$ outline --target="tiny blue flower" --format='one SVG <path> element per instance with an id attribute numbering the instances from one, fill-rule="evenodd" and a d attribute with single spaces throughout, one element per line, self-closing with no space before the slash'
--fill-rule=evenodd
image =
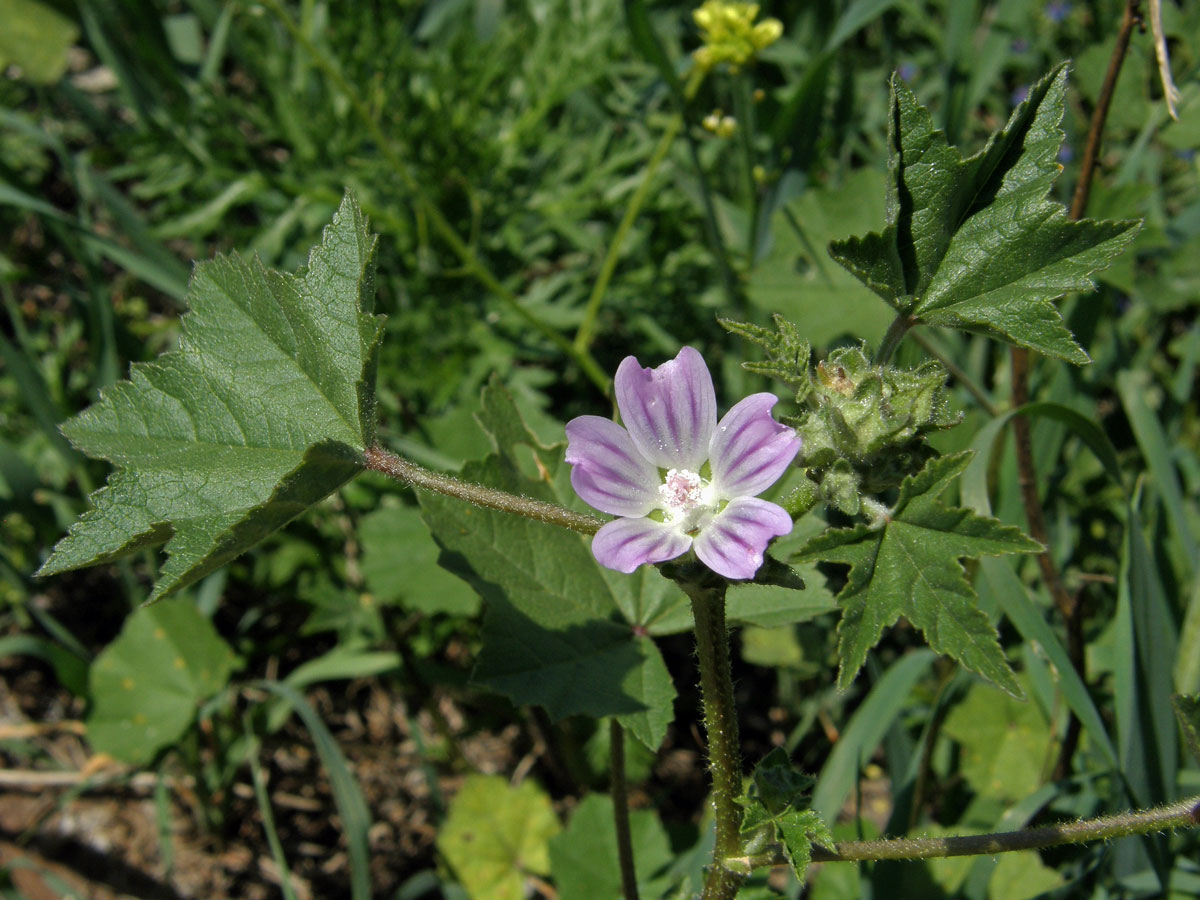
<path id="1" fill-rule="evenodd" d="M 1066 0 L 1052 0 L 1045 6 L 1044 13 L 1051 22 L 1060 23 L 1065 20 L 1071 11 L 1071 3 Z"/>

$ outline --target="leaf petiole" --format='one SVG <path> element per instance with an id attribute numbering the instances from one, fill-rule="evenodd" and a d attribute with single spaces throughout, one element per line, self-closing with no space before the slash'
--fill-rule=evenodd
<path id="1" fill-rule="evenodd" d="M 411 461 L 376 446 L 365 451 L 363 461 L 366 468 L 381 473 L 412 486 L 448 496 L 479 506 L 566 528 L 587 535 L 594 534 L 605 522 L 597 517 L 573 511 L 549 502 L 531 499 L 486 486 L 460 480 L 451 476 L 431 471 Z"/>

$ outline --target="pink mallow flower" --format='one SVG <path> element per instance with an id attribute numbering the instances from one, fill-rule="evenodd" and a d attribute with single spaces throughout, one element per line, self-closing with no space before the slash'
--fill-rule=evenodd
<path id="1" fill-rule="evenodd" d="M 674 359 L 654 369 L 643 368 L 632 355 L 622 360 L 615 377 L 615 397 L 625 428 L 599 416 L 580 416 L 567 424 L 566 461 L 572 466 L 571 481 L 580 498 L 600 511 L 621 517 L 605 524 L 593 537 L 592 554 L 604 566 L 629 574 L 641 565 L 675 558 L 693 548 L 700 561 L 717 573 L 731 579 L 751 579 L 762 564 L 765 548 L 772 538 L 790 533 L 793 521 L 782 507 L 754 496 L 771 486 L 791 463 L 802 445 L 793 429 L 780 424 L 769 415 L 778 398 L 769 393 L 754 394 L 738 402 L 718 423 L 713 380 L 699 351 L 685 346 Z"/>

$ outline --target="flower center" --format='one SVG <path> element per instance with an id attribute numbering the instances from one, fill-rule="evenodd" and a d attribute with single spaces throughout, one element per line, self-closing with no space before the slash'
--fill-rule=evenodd
<path id="1" fill-rule="evenodd" d="M 667 521 L 680 527 L 686 532 L 692 532 L 703 526 L 711 516 L 713 501 L 712 493 L 707 482 L 697 473 L 683 469 L 669 469 L 659 489 L 661 507 L 666 514 Z"/>
<path id="2" fill-rule="evenodd" d="M 703 486 L 700 476 L 696 473 L 686 470 L 670 469 L 665 476 L 664 482 L 659 489 L 660 496 L 667 510 L 673 512 L 682 511 L 694 508 L 700 503 Z"/>

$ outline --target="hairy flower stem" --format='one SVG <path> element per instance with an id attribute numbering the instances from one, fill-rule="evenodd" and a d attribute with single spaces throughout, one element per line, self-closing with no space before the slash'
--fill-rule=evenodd
<path id="1" fill-rule="evenodd" d="M 726 585 L 700 585 L 681 582 L 681 586 L 690 598 L 695 621 L 696 643 L 701 682 L 705 728 L 708 744 L 708 761 L 712 782 L 712 800 L 715 812 L 716 836 L 712 864 L 708 871 L 700 900 L 733 900 L 745 876 L 726 868 L 725 860 L 742 855 L 740 833 L 742 810 L 736 801 L 741 785 L 741 761 L 725 612 Z"/>
<path id="2" fill-rule="evenodd" d="M 364 452 L 365 468 L 376 471 L 415 487 L 456 498 L 480 507 L 497 510 L 565 528 L 587 535 L 594 534 L 605 523 L 601 519 L 564 508 L 555 504 L 509 493 L 482 485 L 462 481 L 451 476 L 434 472 L 379 447 L 372 447 Z"/>
<path id="3" fill-rule="evenodd" d="M 813 862 L 904 860 L 992 854 L 1083 843 L 1200 825 L 1200 795 L 1169 806 L 1017 831 L 978 835 L 924 839 L 892 839 L 838 843 L 833 849 L 813 846 Z M 781 852 L 747 858 L 745 862 L 752 867 L 787 864 Z"/>
<path id="4" fill-rule="evenodd" d="M 610 753 L 611 789 L 614 811 L 614 819 L 623 898 L 627 900 L 639 900 L 639 896 L 630 827 L 624 751 L 624 730 L 615 716 L 610 721 Z"/>

